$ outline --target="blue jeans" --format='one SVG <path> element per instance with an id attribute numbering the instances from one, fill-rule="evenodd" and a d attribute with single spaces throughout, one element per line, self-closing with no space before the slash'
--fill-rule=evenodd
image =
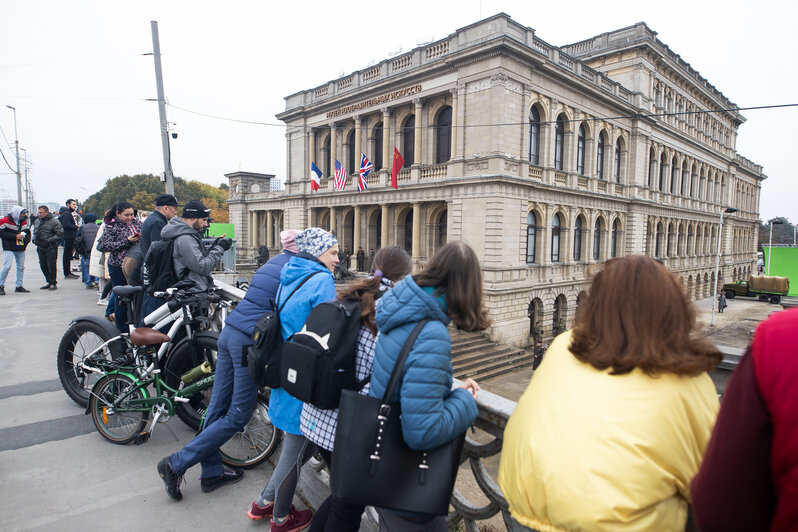
<path id="1" fill-rule="evenodd" d="M 88 257 L 81 257 L 80 262 L 81 269 L 82 275 L 82 281 L 87 287 L 92 285 L 93 283 L 97 281 L 97 278 L 89 274 L 89 267 L 90 261 Z"/>
<path id="2" fill-rule="evenodd" d="M 224 468 L 219 448 L 248 423 L 251 417 L 258 390 L 257 386 L 250 377 L 247 368 L 241 366 L 242 346 L 251 344 L 251 337 L 229 326 L 223 329 L 218 341 L 218 355 L 211 399 L 205 414 L 203 430 L 196 436 L 180 451 L 171 456 L 170 464 L 175 473 L 182 474 L 196 463 L 201 463 L 202 471 L 202 478 L 209 478 L 223 474 Z"/>
<path id="3" fill-rule="evenodd" d="M 14 251 L 4 250 L 4 261 L 2 269 L 0 272 L 0 286 L 4 286 L 9 272 L 11 268 L 13 260 L 16 260 L 16 278 L 15 287 L 22 287 L 23 282 L 25 251 Z"/>

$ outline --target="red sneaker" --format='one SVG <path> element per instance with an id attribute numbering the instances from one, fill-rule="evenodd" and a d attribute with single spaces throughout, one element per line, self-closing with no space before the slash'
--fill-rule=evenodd
<path id="1" fill-rule="evenodd" d="M 251 509 L 247 513 L 248 517 L 252 520 L 261 520 L 267 517 L 271 518 L 273 514 L 274 503 L 271 503 L 263 507 L 259 506 L 256 501 L 253 501 Z M 294 511 L 295 509 L 294 505 L 291 505 L 291 511 Z"/>
<path id="2" fill-rule="evenodd" d="M 314 513 L 310 510 L 298 510 L 292 509 L 285 521 L 279 524 L 275 522 L 273 516 L 270 522 L 270 532 L 296 532 L 304 529 L 310 525 Z"/>

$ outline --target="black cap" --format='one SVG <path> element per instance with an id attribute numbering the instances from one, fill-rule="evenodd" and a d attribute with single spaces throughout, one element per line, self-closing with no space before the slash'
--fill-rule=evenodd
<path id="1" fill-rule="evenodd" d="M 191 219 L 206 218 L 210 217 L 210 211 L 200 200 L 194 199 L 186 203 L 183 209 L 182 217 Z"/>
<path id="2" fill-rule="evenodd" d="M 155 206 L 178 206 L 178 203 L 174 195 L 169 194 L 160 194 L 155 199 Z"/>

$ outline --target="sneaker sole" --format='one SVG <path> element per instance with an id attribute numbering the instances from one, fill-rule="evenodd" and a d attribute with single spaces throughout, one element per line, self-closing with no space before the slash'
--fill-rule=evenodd
<path id="1" fill-rule="evenodd" d="M 260 516 L 253 514 L 251 510 L 247 511 L 247 515 L 250 519 L 254 521 L 258 521 L 262 520 L 266 518 L 271 518 L 273 514 L 268 514 L 260 515 Z"/>

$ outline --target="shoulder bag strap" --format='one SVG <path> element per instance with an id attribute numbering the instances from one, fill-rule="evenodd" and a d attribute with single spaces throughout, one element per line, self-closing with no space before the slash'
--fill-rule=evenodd
<path id="1" fill-rule="evenodd" d="M 404 366 L 410 351 L 417 337 L 426 324 L 432 320 L 422 320 L 416 325 L 407 338 L 397 358 L 382 400 L 382 406 L 388 405 L 395 392 L 398 387 L 402 377 Z"/>
<path id="2" fill-rule="evenodd" d="M 310 274 L 302 280 L 299 284 L 289 295 L 283 303 L 277 310 L 278 316 L 288 301 L 309 279 L 318 274 L 323 272 L 317 271 Z M 277 302 L 279 302 L 279 294 L 281 290 L 282 284 L 278 290 Z"/>

